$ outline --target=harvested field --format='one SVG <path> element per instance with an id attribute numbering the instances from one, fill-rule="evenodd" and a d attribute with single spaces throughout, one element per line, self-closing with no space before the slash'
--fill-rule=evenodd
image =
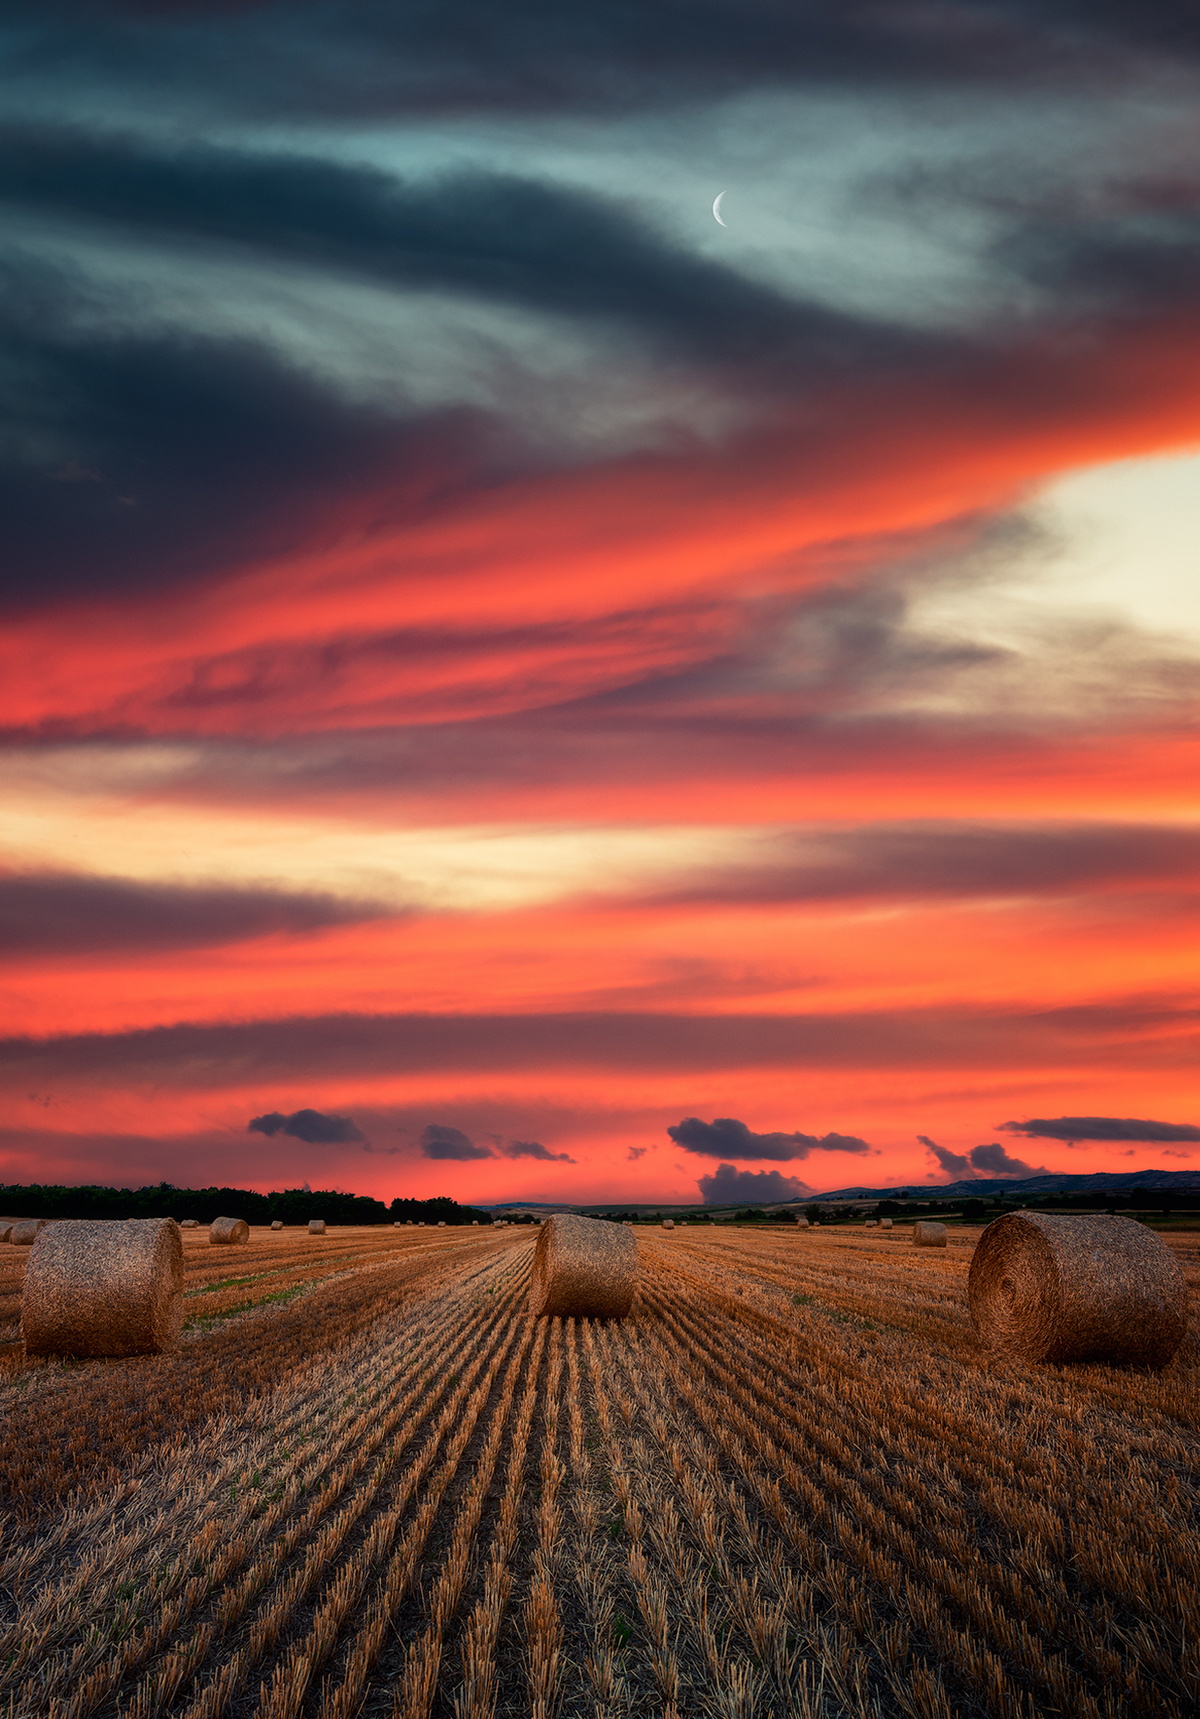
<path id="1" fill-rule="evenodd" d="M 531 1319 L 526 1302 L 534 1235 L 527 1229 L 396 1229 L 331 1230 L 316 1259 L 305 1231 L 256 1231 L 231 1264 L 201 1233 L 185 1243 L 188 1328 L 177 1353 L 115 1362 L 27 1362 L 10 1346 L 0 1376 L 5 1518 L 0 1559 L 0 1699 L 11 1718 L 414 1719 L 838 1716 L 1183 1716 L 1197 1708 L 1199 1349 L 1194 1335 L 1163 1373 L 1029 1365 L 982 1352 L 970 1331 L 964 1288 L 975 1231 L 951 1231 L 946 1249 L 913 1249 L 909 1232 L 639 1230 L 640 1291 L 625 1320 Z M 27 1254 L 0 1260 L 8 1320 Z M 1200 1248 L 1183 1234 L 1170 1240 L 1196 1292 Z"/>

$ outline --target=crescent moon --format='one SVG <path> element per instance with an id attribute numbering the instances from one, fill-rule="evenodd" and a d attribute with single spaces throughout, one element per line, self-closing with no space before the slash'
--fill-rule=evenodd
<path id="1" fill-rule="evenodd" d="M 720 211 L 720 205 L 726 192 L 722 191 L 715 199 L 712 206 L 712 213 L 717 222 L 725 228 L 727 225 L 722 218 Z"/>

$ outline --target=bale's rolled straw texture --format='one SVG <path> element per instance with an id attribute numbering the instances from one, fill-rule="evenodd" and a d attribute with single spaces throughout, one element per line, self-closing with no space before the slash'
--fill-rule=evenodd
<path id="1" fill-rule="evenodd" d="M 326 1232 L 326 1223 L 324 1219 L 316 1218 L 311 1218 L 308 1223 L 308 1231 L 310 1235 L 324 1235 Z"/>
<path id="2" fill-rule="evenodd" d="M 154 1353 L 174 1346 L 182 1324 L 182 1242 L 179 1227 L 172 1218 L 58 1221 L 45 1229 L 33 1246 L 26 1275 L 22 1315 L 22 1332 L 28 1354 L 115 1357 Z"/>
<path id="3" fill-rule="evenodd" d="M 945 1247 L 947 1243 L 947 1233 L 945 1224 L 937 1221 L 921 1220 L 914 1223 L 913 1244 L 917 1246 L 934 1247 Z"/>
<path id="4" fill-rule="evenodd" d="M 9 1240 L 14 1246 L 32 1246 L 40 1232 L 49 1225 L 46 1219 L 26 1219 L 14 1222 L 9 1235 Z"/>
<path id="5" fill-rule="evenodd" d="M 210 1227 L 210 1244 L 243 1244 L 249 1242 L 249 1225 L 243 1220 L 225 1217 L 217 1217 Z"/>
<path id="6" fill-rule="evenodd" d="M 534 1250 L 531 1285 L 531 1310 L 535 1316 L 618 1317 L 629 1312 L 635 1291 L 637 1268 L 637 1243 L 631 1231 L 622 1225 L 572 1214 L 554 1214 L 541 1225 Z"/>
<path id="7" fill-rule="evenodd" d="M 1012 1212 L 988 1224 L 976 1246 L 969 1274 L 968 1295 L 972 1322 L 982 1342 L 996 1351 L 1035 1362 L 1095 1361 L 1162 1366 L 1172 1358 L 1183 1340 L 1187 1322 L 1187 1294 L 1182 1272 L 1163 1240 L 1137 1221 L 1116 1216 Z"/>

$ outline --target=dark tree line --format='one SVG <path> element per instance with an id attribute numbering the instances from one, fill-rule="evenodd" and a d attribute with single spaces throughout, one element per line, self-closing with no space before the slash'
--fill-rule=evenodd
<path id="1" fill-rule="evenodd" d="M 388 1205 L 374 1198 L 329 1190 L 288 1189 L 267 1194 L 236 1188 L 183 1189 L 164 1183 L 132 1190 L 99 1186 L 0 1185 L 0 1214 L 46 1219 L 189 1217 L 206 1224 L 219 1216 L 239 1217 L 251 1224 L 268 1224 L 277 1218 L 287 1225 L 304 1225 L 314 1216 L 339 1225 L 385 1224 L 396 1220 L 454 1225 L 491 1222 L 491 1213 L 464 1206 L 445 1196 L 424 1200 L 396 1198 Z"/>

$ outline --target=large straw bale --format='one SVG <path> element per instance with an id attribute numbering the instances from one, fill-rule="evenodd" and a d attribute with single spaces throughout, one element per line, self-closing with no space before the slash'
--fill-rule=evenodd
<path id="1" fill-rule="evenodd" d="M 43 1219 L 22 1219 L 13 1223 L 9 1237 L 11 1244 L 19 1246 L 32 1246 L 40 1232 L 48 1226 L 49 1220 Z"/>
<path id="2" fill-rule="evenodd" d="M 272 1231 L 278 1231 L 282 1230 L 284 1226 L 283 1221 L 279 1219 L 274 1219 L 271 1223 L 270 1227 Z"/>
<path id="3" fill-rule="evenodd" d="M 38 1237 L 31 1252 L 24 1290 L 22 1331 L 28 1354 L 106 1357 L 155 1353 L 175 1346 L 182 1323 L 182 1240 L 178 1224 L 171 1218 L 107 1220 L 66 1220 L 53 1223 Z"/>
<path id="4" fill-rule="evenodd" d="M 893 1229 L 893 1220 L 889 1217 L 885 1217 L 880 1220 L 880 1229 L 889 1231 Z"/>
<path id="5" fill-rule="evenodd" d="M 947 1232 L 945 1223 L 929 1220 L 919 1220 L 914 1225 L 912 1243 L 917 1246 L 930 1247 L 945 1247 L 947 1243 Z"/>
<path id="6" fill-rule="evenodd" d="M 665 1230 L 672 1230 L 675 1228 L 675 1224 L 674 1220 L 670 1218 L 662 1219 L 662 1228 Z"/>
<path id="7" fill-rule="evenodd" d="M 311 1218 L 308 1223 L 308 1231 L 310 1235 L 324 1235 L 326 1232 L 326 1220 L 319 1218 Z"/>
<path id="8" fill-rule="evenodd" d="M 1187 1293 L 1181 1269 L 1163 1240 L 1143 1224 L 1115 1215 L 1051 1214 L 1025 1211 L 1008 1213 L 987 1225 L 976 1247 L 969 1274 L 968 1295 L 972 1321 L 981 1340 L 991 1349 L 1034 1362 L 1100 1361 L 1161 1367 L 1171 1360 L 1184 1338 L 1187 1322 Z"/>
<path id="9" fill-rule="evenodd" d="M 243 1244 L 249 1242 L 249 1225 L 243 1220 L 226 1217 L 217 1217 L 210 1227 L 210 1244 Z"/>
<path id="10" fill-rule="evenodd" d="M 534 1315 L 561 1316 L 619 1317 L 629 1312 L 636 1288 L 637 1244 L 632 1232 L 621 1225 L 574 1214 L 553 1214 L 541 1227 L 534 1248 L 531 1287 L 531 1309 Z"/>

